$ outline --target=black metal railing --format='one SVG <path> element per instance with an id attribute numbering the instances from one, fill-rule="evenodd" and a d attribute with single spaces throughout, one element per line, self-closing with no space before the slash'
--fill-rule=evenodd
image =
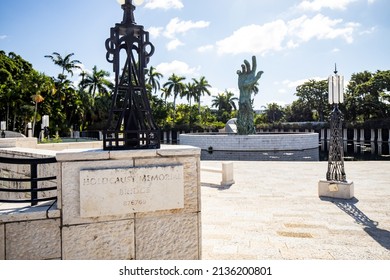
<path id="1" fill-rule="evenodd" d="M 49 187 L 38 188 L 38 182 L 45 182 L 56 180 L 57 178 L 56 176 L 38 177 L 38 165 L 45 164 L 56 163 L 56 157 L 40 158 L 16 158 L 0 157 L 0 164 L 21 165 L 30 165 L 30 171 L 29 176 L 26 174 L 22 175 L 26 178 L 14 178 L 14 176 L 6 178 L 7 177 L 0 177 L 0 203 L 30 203 L 31 206 L 36 205 L 40 202 L 49 201 L 53 201 L 57 200 L 57 195 L 53 196 L 43 197 L 39 197 L 39 193 L 57 190 L 57 185 Z M 2 193 L 30 193 L 31 195 L 29 199 L 6 199 L 2 198 Z M 30 183 L 30 188 L 4 188 L 3 182 L 24 183 Z M 5 171 L 1 167 L 1 171 Z"/>

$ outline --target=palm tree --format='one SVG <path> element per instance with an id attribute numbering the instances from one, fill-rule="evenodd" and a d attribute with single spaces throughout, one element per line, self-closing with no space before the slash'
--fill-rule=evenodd
<path id="1" fill-rule="evenodd" d="M 182 81 L 186 80 L 184 79 L 186 78 L 182 76 L 178 76 L 174 74 L 173 74 L 169 77 L 168 82 L 167 82 L 162 86 L 165 88 L 167 88 L 167 94 L 168 92 L 171 97 L 173 93 L 174 101 L 173 100 L 174 111 L 176 108 L 176 99 L 178 96 L 182 96 L 182 94 L 185 90 L 185 85 Z"/>
<path id="2" fill-rule="evenodd" d="M 226 90 L 225 91 L 224 93 L 220 93 L 216 96 L 214 98 L 212 101 L 212 107 L 216 107 L 218 110 L 219 111 L 226 111 L 230 113 L 232 110 L 232 109 L 236 110 L 237 108 L 235 102 L 239 99 L 236 97 L 233 96 L 235 95 L 231 92 Z"/>
<path id="3" fill-rule="evenodd" d="M 45 55 L 46 58 L 50 58 L 54 63 L 56 65 L 60 66 L 62 69 L 62 73 L 58 76 L 61 81 L 62 81 L 66 78 L 65 71 L 73 76 L 73 69 L 81 69 L 81 67 L 77 64 L 81 64 L 82 63 L 78 60 L 71 60 L 71 57 L 75 54 L 73 53 L 67 54 L 64 58 L 58 53 L 53 51 L 52 55 Z"/>
<path id="4" fill-rule="evenodd" d="M 150 85 L 151 85 L 152 89 L 156 94 L 157 90 L 160 90 L 160 85 L 159 80 L 164 77 L 163 76 L 162 74 L 156 71 L 156 67 L 155 69 L 152 65 L 147 71 L 146 75 L 147 75 L 146 83 Z"/>
<path id="5" fill-rule="evenodd" d="M 105 77 L 109 77 L 109 72 L 102 70 L 97 70 L 97 66 L 96 65 L 93 67 L 93 71 L 91 75 L 87 73 L 86 75 L 80 83 L 79 86 L 83 89 L 88 89 L 88 92 L 93 96 L 91 97 L 95 97 L 97 91 L 101 94 L 108 94 L 109 91 L 112 87 L 112 83 Z"/>
<path id="6" fill-rule="evenodd" d="M 211 87 L 211 86 L 205 78 L 206 77 L 202 76 L 199 81 L 193 78 L 193 80 L 195 84 L 196 92 L 195 101 L 198 102 L 199 110 L 199 114 L 200 112 L 200 104 L 201 104 L 200 100 L 201 96 L 205 95 L 206 93 L 209 97 L 211 94 L 208 88 Z"/>
<path id="7" fill-rule="evenodd" d="M 194 101 L 196 99 L 197 95 L 197 91 L 196 84 L 194 83 L 190 83 L 190 82 L 186 84 L 186 89 L 182 97 L 186 96 L 189 103 L 190 108 L 191 106 L 191 101 L 194 97 Z"/>
<path id="8" fill-rule="evenodd" d="M 163 97 L 165 101 L 165 106 L 167 103 L 167 97 L 168 99 L 171 95 L 171 94 L 168 90 L 167 88 L 162 88 L 161 91 L 162 91 L 161 95 L 162 99 Z"/>
<path id="9" fill-rule="evenodd" d="M 217 117 L 218 120 L 224 122 L 228 121 L 231 117 L 231 115 L 232 109 L 236 110 L 237 108 L 235 103 L 238 99 L 236 96 L 235 98 L 233 93 L 226 90 L 225 91 L 224 93 L 220 93 L 216 96 L 214 98 L 212 101 L 212 107 L 214 107 L 218 108 Z"/>

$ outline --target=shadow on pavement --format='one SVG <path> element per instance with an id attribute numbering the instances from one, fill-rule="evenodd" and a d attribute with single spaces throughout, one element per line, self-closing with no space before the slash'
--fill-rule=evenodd
<path id="1" fill-rule="evenodd" d="M 230 189 L 230 187 L 234 184 L 226 185 L 215 184 L 209 183 L 201 182 L 201 186 L 204 187 L 214 188 L 219 190 L 221 191 L 225 190 Z"/>
<path id="2" fill-rule="evenodd" d="M 378 222 L 372 220 L 364 214 L 361 210 L 357 208 L 355 204 L 357 204 L 359 200 L 354 198 L 348 200 L 333 198 L 321 197 L 320 200 L 327 201 L 331 202 L 351 217 L 355 220 L 355 222 L 363 226 L 363 230 L 382 246 L 388 250 L 390 250 L 390 233 L 389 231 L 378 228 Z"/>

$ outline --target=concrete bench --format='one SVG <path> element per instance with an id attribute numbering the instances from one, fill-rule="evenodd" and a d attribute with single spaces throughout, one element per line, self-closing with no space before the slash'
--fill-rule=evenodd
<path id="1" fill-rule="evenodd" d="M 221 169 L 211 168 L 201 168 L 201 171 L 212 172 L 216 173 L 220 173 L 222 174 L 222 178 L 221 185 L 231 185 L 235 183 L 233 173 L 233 163 L 231 162 L 223 162 L 222 165 L 222 171 Z"/>

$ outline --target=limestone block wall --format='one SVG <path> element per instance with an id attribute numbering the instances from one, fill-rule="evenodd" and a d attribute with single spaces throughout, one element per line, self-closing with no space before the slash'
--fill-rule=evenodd
<path id="1" fill-rule="evenodd" d="M 134 259 L 143 260 L 154 259 L 159 260 L 180 259 L 191 260 L 201 259 L 201 223 L 200 178 L 200 149 L 186 146 L 164 146 L 157 150 L 105 151 L 98 149 L 75 149 L 54 152 L 57 159 L 55 166 L 58 186 L 57 195 L 59 200 L 53 205 L 48 203 L 35 207 L 0 204 L 0 259 L 48 259 L 97 260 L 101 259 L 112 260 Z M 80 182 L 80 171 L 87 170 L 123 169 L 157 167 L 182 166 L 183 178 L 183 207 L 175 209 L 123 213 L 115 215 L 104 214 L 91 217 L 80 215 L 83 199 L 80 190 L 84 185 Z M 34 150 L 24 149 L 6 150 L 9 155 L 13 153 L 18 156 L 34 155 Z M 119 203 L 113 198 L 112 204 Z M 46 151 L 48 155 L 53 151 Z"/>
<path id="2" fill-rule="evenodd" d="M 38 260 L 61 259 L 61 226 L 60 211 L 48 204 L 35 207 L 28 207 L 25 205 L 4 205 L 0 204 L 0 260 Z"/>

